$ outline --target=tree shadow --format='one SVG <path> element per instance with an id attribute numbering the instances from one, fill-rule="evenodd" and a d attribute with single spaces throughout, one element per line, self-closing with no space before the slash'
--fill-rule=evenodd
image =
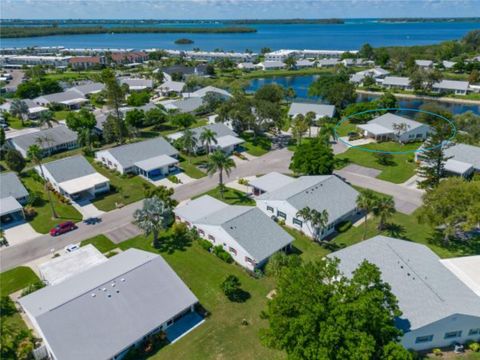
<path id="1" fill-rule="evenodd" d="M 224 194 L 224 200 L 233 205 L 241 205 L 252 204 L 252 200 L 247 194 L 235 191 L 236 192 L 232 192 Z"/>
<path id="2" fill-rule="evenodd" d="M 150 138 L 154 138 L 159 136 L 160 135 L 159 132 L 155 131 L 148 131 L 143 130 L 145 131 L 140 131 L 139 134 L 140 137 L 149 139 Z"/>
<path id="3" fill-rule="evenodd" d="M 228 296 L 228 299 L 233 302 L 242 303 L 246 302 L 251 297 L 250 293 L 242 289 L 238 289 L 232 293 Z"/>
<path id="4" fill-rule="evenodd" d="M 173 234 L 169 234 L 161 235 L 159 240 L 160 242 L 159 246 L 155 248 L 160 252 L 169 254 L 173 254 L 176 251 L 186 251 L 187 248 L 191 246 L 192 242 L 191 235 L 190 237 L 188 233 L 186 234 L 177 235 Z"/>
<path id="5" fill-rule="evenodd" d="M 392 223 L 388 223 L 385 225 L 385 229 L 384 229 L 390 237 L 399 238 L 411 241 L 410 239 L 406 237 L 406 230 L 404 226 L 399 224 Z"/>
<path id="6" fill-rule="evenodd" d="M 299 249 L 293 245 L 289 248 L 288 254 L 295 255 L 299 255 L 299 256 L 304 253 Z"/>
<path id="7" fill-rule="evenodd" d="M 450 239 L 448 242 L 445 241 L 443 233 L 441 230 L 437 230 L 427 239 L 428 243 L 434 245 L 452 252 L 459 253 L 463 255 L 476 255 L 480 254 L 480 234 L 469 234 L 472 236 L 461 238 L 459 237 Z"/>

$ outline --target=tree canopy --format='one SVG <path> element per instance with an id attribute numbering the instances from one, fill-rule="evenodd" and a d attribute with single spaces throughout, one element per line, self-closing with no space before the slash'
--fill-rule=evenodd
<path id="1" fill-rule="evenodd" d="M 333 172 L 335 160 L 333 152 L 330 146 L 329 146 L 317 138 L 307 142 L 298 145 L 295 151 L 290 164 L 290 169 L 299 174 L 308 175 L 323 175 L 330 174 Z"/>

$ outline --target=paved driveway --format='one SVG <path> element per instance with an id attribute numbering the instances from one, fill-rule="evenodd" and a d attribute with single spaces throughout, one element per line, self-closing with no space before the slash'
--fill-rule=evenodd
<path id="1" fill-rule="evenodd" d="M 353 173 L 370 177 L 375 178 L 381 173 L 381 170 L 376 169 L 362 166 L 355 164 L 351 164 L 342 169 L 342 170 Z"/>
<path id="2" fill-rule="evenodd" d="M 42 235 L 34 230 L 32 226 L 28 223 L 25 222 L 20 224 L 4 229 L 5 236 L 10 246 L 15 246 L 24 243 L 42 236 Z M 2 248 L 5 249 L 7 248 Z"/>

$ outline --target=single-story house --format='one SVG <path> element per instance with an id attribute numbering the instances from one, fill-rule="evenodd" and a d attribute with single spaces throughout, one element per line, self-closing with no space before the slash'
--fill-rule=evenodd
<path id="1" fill-rule="evenodd" d="M 206 96 L 209 93 L 213 93 L 219 95 L 225 99 L 231 98 L 232 96 L 228 91 L 212 86 L 207 86 L 200 89 L 190 93 L 183 93 L 182 96 L 185 97 L 198 97 L 202 98 Z"/>
<path id="2" fill-rule="evenodd" d="M 419 67 L 424 68 L 432 68 L 433 66 L 433 61 L 429 60 L 415 60 L 415 64 Z"/>
<path id="3" fill-rule="evenodd" d="M 22 99 L 23 102 L 27 105 L 28 109 L 28 118 L 32 120 L 37 119 L 40 115 L 42 113 L 49 110 L 47 107 L 41 106 L 34 102 L 33 100 L 29 99 Z M 3 112 L 10 112 L 11 108 L 11 102 L 5 102 L 4 104 L 0 105 L 0 113 Z"/>
<path id="4" fill-rule="evenodd" d="M 428 125 L 390 113 L 387 113 L 369 121 L 365 124 L 356 125 L 357 127 L 363 131 L 363 135 L 380 141 L 393 140 L 403 143 L 422 140 L 426 139 L 431 129 Z"/>
<path id="5" fill-rule="evenodd" d="M 328 59 L 323 59 L 317 60 L 317 67 L 332 67 L 342 63 L 339 60 L 335 58 L 330 58 Z"/>
<path id="6" fill-rule="evenodd" d="M 295 64 L 295 67 L 299 69 L 306 68 L 314 67 L 316 65 L 315 61 L 313 61 L 306 59 L 299 59 L 301 60 L 297 60 Z"/>
<path id="7" fill-rule="evenodd" d="M 121 174 L 132 173 L 142 176 L 148 179 L 154 179 L 166 176 L 171 173 L 177 171 L 178 159 L 178 151 L 162 137 L 158 137 L 152 139 L 120 146 L 96 152 L 95 158 L 106 166 L 120 172 Z"/>
<path id="8" fill-rule="evenodd" d="M 250 270 L 262 267 L 273 254 L 282 250 L 287 250 L 294 239 L 268 216 L 264 214 L 256 207 L 228 205 L 210 196 L 205 195 L 175 209 L 176 219 L 197 230 L 200 236 L 210 241 L 215 246 L 221 246 L 225 251 L 229 252 L 235 261 L 242 266 Z"/>
<path id="9" fill-rule="evenodd" d="M 194 310 L 198 300 L 195 296 L 161 256 L 137 249 L 129 249 L 101 263 L 75 275 L 55 285 L 45 287 L 19 299 L 20 304 L 34 327 L 43 339 L 48 356 L 53 359 L 85 360 L 121 359 L 129 350 L 138 345 L 149 336 L 164 331 L 169 339 L 170 334 L 169 329 L 174 328 L 175 334 L 183 328 L 182 334 L 193 325 L 187 326 L 193 316 L 199 318 L 198 325 L 202 320 Z"/>
<path id="10" fill-rule="evenodd" d="M 180 94 L 183 90 L 185 86 L 185 82 L 175 81 L 165 81 L 165 82 L 161 84 L 158 88 L 159 93 L 164 96 L 167 96 L 173 94 Z"/>
<path id="11" fill-rule="evenodd" d="M 458 176 L 469 177 L 475 172 L 480 173 L 480 147 L 472 145 L 460 143 L 450 143 L 446 142 L 444 148 L 444 155 L 447 159 L 444 165 L 444 170 L 447 175 L 454 175 Z M 422 161 L 423 157 L 423 153 L 419 151 L 415 153 L 415 161 Z M 422 146 L 418 149 L 421 150 Z"/>
<path id="12" fill-rule="evenodd" d="M 182 65 L 174 65 L 166 67 L 161 68 L 161 71 L 167 74 L 171 77 L 176 75 L 182 77 L 180 78 L 185 79 L 192 75 L 197 76 L 203 76 L 205 72 L 206 66 L 206 64 L 200 64 L 194 67 Z"/>
<path id="13" fill-rule="evenodd" d="M 238 68 L 245 71 L 252 71 L 258 68 L 259 67 L 258 64 L 255 64 L 251 62 L 242 62 L 238 64 L 237 67 Z"/>
<path id="14" fill-rule="evenodd" d="M 390 72 L 380 67 L 376 67 L 374 68 L 365 70 L 357 72 L 351 76 L 350 81 L 351 79 L 351 82 L 359 84 L 363 83 L 364 79 L 367 77 L 371 77 L 374 79 L 384 79 Z"/>
<path id="15" fill-rule="evenodd" d="M 469 89 L 469 83 L 470 82 L 466 81 L 443 80 L 441 80 L 441 81 L 433 84 L 432 87 L 432 91 L 438 93 L 449 93 L 459 95 L 466 95 Z"/>
<path id="16" fill-rule="evenodd" d="M 316 232 L 319 238 L 323 238 L 333 233 L 336 225 L 343 221 L 352 220 L 358 213 L 356 203 L 358 192 L 352 187 L 334 175 L 322 176 L 304 176 L 294 179 L 286 175 L 272 173 L 253 180 L 248 185 L 252 187 L 254 194 L 258 194 L 255 199 L 257 207 L 270 217 L 274 217 L 284 220 L 286 225 L 302 232 L 313 238 Z M 322 213 L 325 209 L 328 213 L 328 222 L 325 229 L 314 229 L 309 222 L 305 221 L 296 214 L 306 207 Z"/>
<path id="17" fill-rule="evenodd" d="M 106 86 L 102 83 L 94 82 L 84 84 L 75 86 L 71 88 L 67 89 L 67 91 L 72 91 L 77 93 L 83 96 L 83 97 L 87 97 L 92 94 L 96 94 L 104 90 Z"/>
<path id="18" fill-rule="evenodd" d="M 27 203 L 29 194 L 24 186 L 15 173 L 11 172 L 0 173 L 0 224 L 8 223 L 24 217 L 23 210 L 23 206 Z"/>
<path id="19" fill-rule="evenodd" d="M 258 66 L 260 68 L 263 70 L 267 70 L 282 69 L 286 66 L 285 65 L 282 61 L 265 61 L 259 63 Z"/>
<path id="20" fill-rule="evenodd" d="M 413 89 L 410 83 L 410 79 L 407 77 L 390 76 L 386 76 L 383 80 L 381 85 L 385 88 L 390 89 L 409 90 Z"/>
<path id="21" fill-rule="evenodd" d="M 309 112 L 313 112 L 315 115 L 315 120 L 319 120 L 322 118 L 327 117 L 332 118 L 335 113 L 335 106 L 331 105 L 311 103 L 305 103 L 293 102 L 290 107 L 288 113 L 289 116 L 294 118 L 300 114 L 304 116 Z"/>
<path id="22" fill-rule="evenodd" d="M 78 200 L 84 198 L 94 198 L 98 194 L 104 193 L 110 191 L 110 180 L 106 177 L 96 171 L 88 161 L 83 156 L 77 155 L 42 164 L 44 178 L 51 184 L 56 191 L 65 196 L 74 200 Z M 42 172 L 38 165 L 34 168 L 40 176 Z"/>
<path id="23" fill-rule="evenodd" d="M 59 125 L 46 129 L 13 137 L 7 140 L 8 145 L 17 150 L 26 158 L 29 147 L 33 145 L 38 145 L 45 155 L 49 155 L 60 152 L 73 149 L 78 147 L 77 137 L 77 133 L 71 130 L 67 127 L 63 125 Z"/>
<path id="24" fill-rule="evenodd" d="M 172 110 L 181 113 L 192 113 L 199 109 L 203 104 L 203 99 L 200 97 L 189 97 L 187 98 L 183 98 L 176 100 L 172 100 L 160 101 L 159 104 L 163 105 L 166 110 Z"/>
<path id="25" fill-rule="evenodd" d="M 137 78 L 119 78 L 120 84 L 126 84 L 129 86 L 129 90 L 132 91 L 140 91 L 153 88 L 153 80 L 149 79 Z"/>
<path id="26" fill-rule="evenodd" d="M 443 61 L 442 62 L 442 63 L 445 69 L 451 69 L 455 66 L 456 62 L 454 62 L 445 60 Z"/>
<path id="27" fill-rule="evenodd" d="M 210 145 L 211 151 L 218 149 L 223 151 L 228 154 L 232 153 L 240 144 L 244 143 L 244 140 L 238 137 L 236 133 L 223 123 L 215 123 L 191 129 L 193 135 L 197 142 L 197 144 L 195 148 L 195 152 L 204 151 L 206 150 L 204 146 L 200 141 L 200 137 L 203 131 L 207 129 L 212 131 L 216 134 L 215 136 L 217 143 L 213 143 Z M 167 138 L 172 141 L 178 140 L 183 136 L 183 132 L 178 132 L 173 134 L 167 135 Z"/>
<path id="28" fill-rule="evenodd" d="M 89 100 L 85 98 L 86 97 L 75 91 L 66 91 L 47 95 L 42 95 L 32 100 L 39 105 L 46 106 L 52 104 L 58 104 L 63 105 L 71 109 L 76 109 L 80 108 L 80 106 Z"/>
<path id="29" fill-rule="evenodd" d="M 474 291 L 443 263 L 439 257 L 425 245 L 403 240 L 382 236 L 378 236 L 366 240 L 327 255 L 340 260 L 339 269 L 346 276 L 352 276 L 353 271 L 365 260 L 375 265 L 379 268 L 383 280 L 391 286 L 392 293 L 396 296 L 402 315 L 396 319 L 396 327 L 403 331 L 403 335 L 400 340 L 402 345 L 406 348 L 418 351 L 435 348 L 449 347 L 456 343 L 464 343 L 469 340 L 478 341 L 480 337 L 480 297 Z M 477 270 L 480 265 L 477 259 Z"/>

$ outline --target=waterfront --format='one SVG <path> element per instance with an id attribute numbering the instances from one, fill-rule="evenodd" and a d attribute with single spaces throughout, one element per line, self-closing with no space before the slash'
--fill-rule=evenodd
<path id="1" fill-rule="evenodd" d="M 178 45 L 173 42 L 183 34 L 110 34 L 76 35 L 23 38 L 1 39 L 1 47 L 50 46 L 62 46 L 72 48 L 97 48 L 101 47 L 142 49 L 151 48 L 183 49 L 188 50 L 195 48 L 206 50 L 222 49 L 226 51 L 243 51 L 247 49 L 258 52 L 263 47 L 269 47 L 273 49 L 288 48 L 299 49 L 337 49 L 342 50 L 357 49 L 362 45 L 367 42 L 374 46 L 405 46 L 433 44 L 446 40 L 459 39 L 469 31 L 479 28 L 479 23 L 471 22 L 440 22 L 384 23 L 378 22 L 374 19 L 349 19 L 343 24 L 330 25 L 322 24 L 293 24 L 289 25 L 273 24 L 259 24 L 247 26 L 257 29 L 257 33 L 225 34 L 188 34 L 188 38 L 195 42 L 190 45 Z M 188 24 L 161 24 L 155 26 L 177 26 L 188 27 Z M 219 27 L 219 24 L 196 24 L 191 26 Z"/>
<path id="2" fill-rule="evenodd" d="M 264 85 L 274 83 L 278 84 L 286 88 L 291 88 L 294 90 L 299 101 L 321 101 L 321 99 L 308 96 L 308 86 L 317 79 L 319 75 L 310 75 L 306 76 L 293 76 L 287 77 L 283 76 L 279 77 L 257 78 L 251 80 L 249 85 L 246 90 L 248 92 L 253 92 Z M 419 109 L 424 103 L 436 103 L 446 108 L 454 114 L 460 114 L 469 111 L 480 115 L 480 105 L 454 102 L 443 102 L 431 100 L 401 98 L 398 99 L 399 107 L 411 109 Z M 367 94 L 359 94 L 356 101 L 369 101 L 374 99 L 379 96 Z"/>

